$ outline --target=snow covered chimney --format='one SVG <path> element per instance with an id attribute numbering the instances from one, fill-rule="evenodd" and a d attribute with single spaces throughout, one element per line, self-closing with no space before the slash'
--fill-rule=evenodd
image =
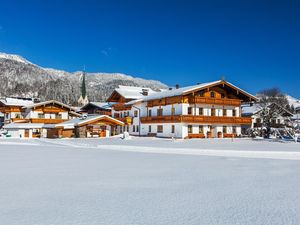
<path id="1" fill-rule="evenodd" d="M 149 90 L 147 89 L 142 89 L 142 95 L 147 96 L 148 96 L 148 94 Z"/>
<path id="2" fill-rule="evenodd" d="M 175 88 L 176 86 L 176 89 L 179 89 L 179 84 L 176 84 Z"/>

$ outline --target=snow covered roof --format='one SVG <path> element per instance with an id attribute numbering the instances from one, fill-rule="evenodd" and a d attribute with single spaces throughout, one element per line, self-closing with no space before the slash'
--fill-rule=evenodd
<path id="1" fill-rule="evenodd" d="M 6 99 L 1 99 L 0 102 L 1 102 L 5 105 L 10 106 L 22 106 L 20 107 L 26 106 L 32 104 L 33 104 L 33 100 L 27 100 L 15 98 L 4 98 Z"/>
<path id="2" fill-rule="evenodd" d="M 116 119 L 106 115 L 88 115 L 84 116 L 67 121 L 64 122 L 59 124 L 56 124 L 55 127 L 62 127 L 65 129 L 72 129 L 76 127 L 74 126 L 79 126 L 86 123 L 92 122 L 92 121 L 104 119 L 108 119 L 115 122 L 119 124 L 124 124 L 124 123 Z"/>
<path id="3" fill-rule="evenodd" d="M 107 109 L 111 109 L 112 104 L 107 102 L 89 102 L 88 104 L 84 105 L 81 109 L 81 110 L 86 108 L 87 107 L 91 105 L 96 107 L 98 108 Z"/>
<path id="4" fill-rule="evenodd" d="M 39 129 L 43 128 L 44 124 L 42 123 L 11 123 L 4 125 L 3 128 L 6 129 Z"/>
<path id="5" fill-rule="evenodd" d="M 143 96 L 140 98 L 136 100 L 131 101 L 127 103 L 128 105 L 137 103 L 138 102 L 164 98 L 169 97 L 178 96 L 182 95 L 187 94 L 192 91 L 208 87 L 209 86 L 217 85 L 223 82 L 235 88 L 241 92 L 242 92 L 254 99 L 258 99 L 256 97 L 245 91 L 226 81 L 222 80 L 219 80 L 211 82 L 205 83 L 204 83 L 196 85 L 179 88 L 170 90 L 166 90 L 162 92 L 158 92 L 151 94 L 150 94 L 147 96 Z"/>
<path id="6" fill-rule="evenodd" d="M 252 104 L 254 105 L 242 105 L 241 107 L 242 111 L 242 115 L 252 115 L 256 113 L 260 110 L 261 110 L 261 106 L 260 108 L 257 104 Z"/>
<path id="7" fill-rule="evenodd" d="M 23 108 L 32 108 L 45 105 L 52 104 L 57 104 L 69 109 L 75 111 L 75 108 L 72 107 L 66 104 L 59 102 L 55 100 L 48 100 L 50 101 L 39 102 L 41 103 L 36 103 L 24 106 Z"/>
<path id="8" fill-rule="evenodd" d="M 122 96 L 127 99 L 138 99 L 144 96 L 143 94 L 143 90 L 147 90 L 149 95 L 156 93 L 158 93 L 150 88 L 140 87 L 127 86 L 119 85 L 119 88 L 116 88 L 115 91 L 119 93 Z"/>

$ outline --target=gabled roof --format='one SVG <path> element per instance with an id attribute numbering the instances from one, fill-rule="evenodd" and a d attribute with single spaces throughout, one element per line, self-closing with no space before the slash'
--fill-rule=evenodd
<path id="1" fill-rule="evenodd" d="M 58 124 L 57 124 L 54 126 L 58 128 L 61 127 L 65 129 L 74 129 L 76 125 L 77 126 L 82 126 L 86 124 L 92 123 L 96 121 L 106 120 L 107 121 L 112 121 L 110 122 L 117 124 L 115 125 L 119 125 L 123 126 L 124 124 L 123 122 L 109 116 L 105 115 L 87 115 L 79 118 L 77 118 Z"/>
<path id="2" fill-rule="evenodd" d="M 226 81 L 222 80 L 218 80 L 212 82 L 204 83 L 196 85 L 175 89 L 162 91 L 163 92 L 159 92 L 146 96 L 144 96 L 136 100 L 131 101 L 127 103 L 128 105 L 133 104 L 138 102 L 147 101 L 169 97 L 171 97 L 189 94 L 189 93 L 203 89 L 204 89 L 222 84 L 227 85 L 237 90 L 250 98 L 254 100 L 258 99 L 253 95 L 245 91 Z"/>
<path id="3" fill-rule="evenodd" d="M 55 100 L 48 100 L 50 101 L 46 101 L 38 103 L 27 105 L 22 108 L 26 108 L 28 109 L 32 108 L 36 108 L 36 107 L 48 105 L 55 104 L 59 105 L 73 111 L 75 111 L 75 108 L 72 107 L 68 105 Z"/>
<path id="4" fill-rule="evenodd" d="M 263 106 L 262 108 L 259 104 L 254 104 L 251 106 L 242 106 L 242 115 L 243 115 L 247 116 L 246 115 L 250 116 L 258 113 L 262 110 L 263 110 Z M 271 106 L 275 105 L 281 109 L 282 111 L 282 115 L 283 113 L 288 115 L 290 116 L 293 116 L 293 113 L 286 109 L 275 103 L 271 103 L 268 107 L 273 107 Z"/>
<path id="5" fill-rule="evenodd" d="M 126 99 L 138 99 L 144 96 L 143 94 L 143 90 L 147 90 L 149 95 L 156 93 L 158 93 L 150 88 L 143 87 L 139 87 L 127 86 L 119 85 L 119 87 L 115 89 L 108 99 L 108 100 L 112 98 L 113 95 L 118 94 Z"/>
<path id="6" fill-rule="evenodd" d="M 111 103 L 103 102 L 89 102 L 89 103 L 85 105 L 82 107 L 81 106 L 81 110 L 83 110 L 90 106 L 93 106 L 97 108 L 102 109 L 110 110 L 112 105 Z"/>
<path id="7" fill-rule="evenodd" d="M 27 100 L 15 98 L 7 98 L 3 99 L 0 99 L 0 102 L 5 105 L 8 106 L 17 106 L 21 107 L 29 105 L 35 103 L 31 100 Z"/>
<path id="8" fill-rule="evenodd" d="M 3 128 L 6 129 L 39 129 L 44 127 L 44 124 L 42 123 L 11 123 L 4 125 Z"/>

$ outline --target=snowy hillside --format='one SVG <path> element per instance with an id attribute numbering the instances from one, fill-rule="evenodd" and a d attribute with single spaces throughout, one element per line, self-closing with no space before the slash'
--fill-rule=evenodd
<path id="1" fill-rule="evenodd" d="M 55 99 L 70 104 L 75 104 L 79 98 L 80 92 L 80 84 L 79 79 L 82 72 L 76 72 L 72 73 L 60 70 L 49 68 L 44 68 L 34 64 L 20 56 L 3 53 L 0 53 L 0 88 L 0 97 L 9 96 L 39 97 L 43 100 Z M 87 73 L 86 79 L 88 96 L 91 101 L 102 101 L 106 100 L 114 88 L 118 87 L 118 85 L 137 86 L 149 87 L 155 90 L 164 89 L 168 87 L 159 81 L 137 78 L 119 73 Z"/>
<path id="2" fill-rule="evenodd" d="M 289 104 L 294 106 L 294 108 L 300 107 L 300 100 L 293 97 L 289 95 L 286 95 L 287 98 L 289 102 Z"/>

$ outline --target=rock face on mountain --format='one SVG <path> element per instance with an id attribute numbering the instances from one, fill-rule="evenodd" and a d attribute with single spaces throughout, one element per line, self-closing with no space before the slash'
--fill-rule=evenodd
<path id="1" fill-rule="evenodd" d="M 69 104 L 75 105 L 80 95 L 80 79 L 82 72 L 76 72 L 72 73 L 60 70 L 45 68 L 39 66 L 32 63 L 20 56 L 0 53 L 0 97 L 10 96 L 33 97 L 38 97 L 42 100 L 47 100 L 54 99 Z M 166 85 L 158 81 L 138 78 L 119 73 L 86 73 L 86 79 L 87 93 L 90 101 L 105 101 L 116 87 L 119 85 L 136 86 L 148 87 L 155 90 L 166 89 Z"/>

